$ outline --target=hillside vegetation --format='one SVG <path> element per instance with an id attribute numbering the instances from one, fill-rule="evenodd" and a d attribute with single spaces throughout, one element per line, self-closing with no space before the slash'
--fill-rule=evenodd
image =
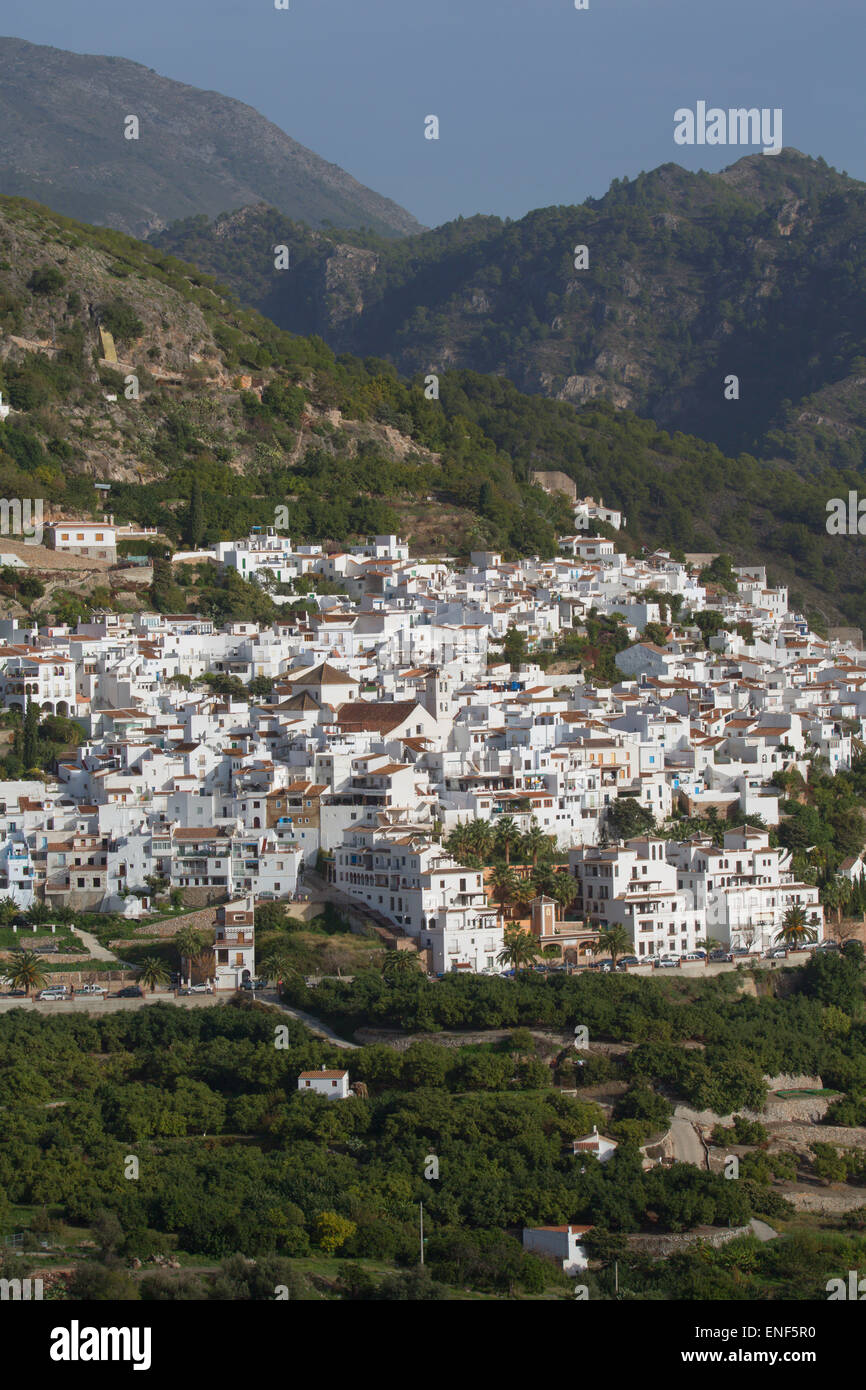
<path id="1" fill-rule="evenodd" d="M 750 154 L 719 174 L 691 173 L 671 162 L 631 180 L 618 178 L 601 199 L 536 210 L 515 222 L 485 215 L 461 219 L 397 243 L 345 232 L 334 235 L 292 223 L 268 207 L 247 208 L 215 220 L 199 217 L 161 233 L 158 244 L 218 274 L 243 298 L 289 330 L 319 333 L 337 350 L 386 355 L 404 372 L 460 367 L 508 376 L 521 390 L 579 404 L 598 398 L 651 417 L 665 428 L 700 434 L 733 454 L 743 450 L 789 461 L 805 474 L 828 464 L 861 468 L 866 434 L 863 387 L 866 382 L 866 185 L 789 148 L 773 159 Z M 292 270 L 276 273 L 264 249 L 277 242 L 291 246 Z M 730 373 L 739 376 L 740 400 L 725 400 L 724 381 Z M 575 269 L 575 247 L 587 247 L 588 268 Z"/>
<path id="2" fill-rule="evenodd" d="M 838 613 L 861 622 L 866 581 L 857 562 L 857 539 L 825 534 L 826 500 L 856 486 L 857 473 L 823 467 L 804 481 L 791 466 L 742 454 L 733 460 L 700 438 L 668 433 L 601 400 L 581 407 L 522 394 L 503 378 L 454 369 L 441 374 L 439 400 L 426 398 L 422 375 L 405 380 L 385 360 L 334 354 L 319 338 L 292 335 L 236 303 L 208 276 L 155 248 L 106 229 L 87 227 L 23 200 L 0 198 L 0 389 L 15 411 L 0 429 L 0 488 L 6 497 L 42 496 L 57 507 L 99 513 L 104 505 L 92 481 L 110 480 L 114 516 L 163 527 L 172 540 L 190 545 L 238 534 L 252 524 L 273 524 L 276 506 L 288 505 L 290 533 L 300 540 L 348 541 L 375 531 L 402 530 L 418 550 L 460 555 L 480 546 L 550 556 L 572 520 L 563 497 L 549 497 L 528 482 L 533 468 L 560 468 L 575 480 L 579 490 L 623 507 L 628 517 L 625 545 L 727 551 L 745 561 L 763 560 L 828 622 Z M 119 361 L 105 361 L 99 328 L 112 332 Z M 138 381 L 138 398 L 127 398 L 133 375 Z"/>

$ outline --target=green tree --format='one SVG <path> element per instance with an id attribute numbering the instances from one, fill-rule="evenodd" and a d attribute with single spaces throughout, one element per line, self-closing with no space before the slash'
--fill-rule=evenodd
<path id="1" fill-rule="evenodd" d="M 633 952 L 633 942 L 622 924 L 617 923 L 599 930 L 597 945 L 598 953 L 609 955 L 613 966 L 620 956 Z"/>
<path id="2" fill-rule="evenodd" d="M 328 1256 L 332 1256 L 349 1240 L 355 1235 L 357 1228 L 355 1223 L 333 1211 L 323 1211 L 318 1213 L 315 1219 L 315 1232 L 318 1243 L 323 1252 Z"/>
<path id="3" fill-rule="evenodd" d="M 42 958 L 35 952 L 25 949 L 13 950 L 5 964 L 4 972 L 13 989 L 24 989 L 25 995 L 29 997 L 31 990 L 43 988 L 47 977 L 42 965 Z"/>
<path id="4" fill-rule="evenodd" d="M 28 702 L 23 725 L 21 751 L 21 757 L 26 769 L 30 769 L 38 765 L 39 749 L 38 731 L 39 727 L 39 710 L 35 700 L 31 699 Z"/>
<path id="5" fill-rule="evenodd" d="M 203 933 L 190 926 L 185 926 L 175 935 L 173 943 L 179 957 L 179 969 L 183 969 L 183 960 L 186 959 L 190 968 L 193 961 L 197 960 L 200 955 L 205 944 L 205 938 Z M 190 973 L 187 983 L 191 981 Z"/>
<path id="6" fill-rule="evenodd" d="M 203 542 L 205 533 L 205 522 L 204 509 L 201 486 L 198 477 L 194 476 L 191 490 L 187 528 L 187 534 L 191 549 L 198 550 Z"/>
<path id="7" fill-rule="evenodd" d="M 497 851 L 504 854 L 506 866 L 510 864 L 510 856 L 512 847 L 520 841 L 520 832 L 514 818 L 508 815 L 503 815 L 497 822 L 495 830 L 495 846 Z"/>
<path id="8" fill-rule="evenodd" d="M 516 977 L 518 972 L 531 966 L 538 958 L 538 945 L 532 934 L 520 929 L 513 929 L 504 933 L 504 945 L 497 957 L 498 962 L 514 969 Z"/>
<path id="9" fill-rule="evenodd" d="M 782 927 L 775 937 L 775 942 L 780 942 L 789 948 L 796 948 L 817 939 L 817 932 L 808 926 L 805 910 L 798 904 L 793 904 L 784 915 Z"/>
<path id="10" fill-rule="evenodd" d="M 143 958 L 139 965 L 138 981 L 146 990 L 153 991 L 157 985 L 166 983 L 169 978 L 169 974 L 163 962 L 158 956 L 150 955 Z"/>

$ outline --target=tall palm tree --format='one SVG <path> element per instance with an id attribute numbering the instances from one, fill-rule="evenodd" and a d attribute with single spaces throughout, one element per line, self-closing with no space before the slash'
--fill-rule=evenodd
<path id="1" fill-rule="evenodd" d="M 24 949 L 12 951 L 5 967 L 5 974 L 13 989 L 24 989 L 28 998 L 32 989 L 40 989 L 44 987 L 47 976 L 42 967 L 42 958 L 35 952 Z"/>
<path id="2" fill-rule="evenodd" d="M 501 850 L 504 854 L 506 866 L 510 864 L 511 849 L 520 840 L 520 832 L 513 817 L 509 815 L 503 815 L 497 822 L 495 833 L 496 850 Z"/>
<path id="3" fill-rule="evenodd" d="M 567 909 L 578 895 L 578 886 L 576 880 L 567 872 L 559 872 L 555 876 L 551 892 L 557 906 L 557 919 L 562 920 Z"/>
<path id="4" fill-rule="evenodd" d="M 543 832 L 536 819 L 532 817 L 529 830 L 521 837 L 521 847 L 523 854 L 530 856 L 533 868 L 537 866 L 540 853 L 547 855 L 553 850 L 554 837 Z"/>
<path id="5" fill-rule="evenodd" d="M 445 838 L 443 846 L 449 854 L 459 863 L 466 863 L 467 858 L 473 858 L 473 853 L 470 838 L 470 824 L 460 823 L 451 830 Z"/>
<path id="6" fill-rule="evenodd" d="M 519 929 L 513 929 L 505 932 L 503 949 L 499 952 L 497 959 L 500 964 L 504 964 L 514 969 L 515 974 L 534 963 L 538 956 L 538 945 L 534 937 L 529 933 Z"/>
<path id="7" fill-rule="evenodd" d="M 493 856 L 495 839 L 493 828 L 488 820 L 477 819 L 469 824 L 467 837 L 472 853 L 480 864 L 488 864 Z"/>
<path id="8" fill-rule="evenodd" d="M 532 882 L 536 896 L 553 896 L 556 874 L 550 864 L 542 864 L 534 869 L 532 875 Z"/>
<path id="9" fill-rule="evenodd" d="M 612 966 L 615 967 L 617 959 L 621 956 L 633 951 L 633 942 L 623 925 L 617 923 L 599 930 L 597 942 L 597 949 L 602 953 L 606 952 L 610 956 Z"/>
<path id="10" fill-rule="evenodd" d="M 169 974 L 162 960 L 157 955 L 150 955 L 143 958 L 140 964 L 137 980 L 144 987 L 145 991 L 154 991 L 157 985 L 166 983 L 169 978 Z"/>
<path id="11" fill-rule="evenodd" d="M 187 984 L 191 984 L 191 963 L 199 957 L 205 945 L 205 939 L 202 933 L 194 928 L 186 926 L 177 933 L 172 941 L 179 955 L 179 968 L 182 973 L 184 959 L 188 962 L 189 972 Z"/>
<path id="12" fill-rule="evenodd" d="M 808 926 L 805 909 L 798 904 L 793 904 L 784 915 L 782 928 L 775 937 L 775 942 L 781 942 L 790 949 L 795 949 L 799 946 L 817 940 L 817 932 Z"/>
<path id="13" fill-rule="evenodd" d="M 842 910 L 847 904 L 849 895 L 845 885 L 837 878 L 829 880 L 820 891 L 821 900 L 825 907 L 831 910 L 835 910 L 837 923 L 841 920 Z"/>
<path id="14" fill-rule="evenodd" d="M 493 896 L 505 911 L 506 904 L 515 902 L 518 893 L 519 881 L 513 867 L 499 867 L 493 868 L 489 880 Z"/>
<path id="15" fill-rule="evenodd" d="M 521 878 L 517 880 L 514 896 L 515 905 L 525 913 L 526 910 L 537 895 L 535 887 L 531 879 Z"/>

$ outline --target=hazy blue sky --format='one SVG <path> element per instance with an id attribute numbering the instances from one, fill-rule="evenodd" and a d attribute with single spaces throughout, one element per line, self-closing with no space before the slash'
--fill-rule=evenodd
<path id="1" fill-rule="evenodd" d="M 611 179 L 674 160 L 691 168 L 719 169 L 750 149 L 680 147 L 673 144 L 673 110 L 704 100 L 711 106 L 782 107 L 784 141 L 860 178 L 866 177 L 862 59 L 866 17 L 863 0 L 590 0 L 589 10 L 576 12 L 573 0 L 290 0 L 289 11 L 276 11 L 272 0 L 42 0 L 28 11 L 0 0 L 0 33 L 62 48 L 127 57 L 175 79 L 241 99 L 254 106 L 293 137 L 432 225 L 477 211 L 517 216 L 536 206 L 574 202 L 603 193 Z M 423 120 L 430 113 L 441 119 L 440 141 L 424 140 Z"/>

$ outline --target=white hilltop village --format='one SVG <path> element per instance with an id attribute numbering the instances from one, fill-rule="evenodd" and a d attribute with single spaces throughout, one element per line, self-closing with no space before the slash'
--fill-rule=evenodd
<path id="1" fill-rule="evenodd" d="M 269 626 L 234 621 L 220 627 L 195 614 L 94 612 L 74 628 L 0 621 L 0 680 L 4 706 L 72 716 L 85 739 L 47 781 L 4 782 L 0 788 L 0 893 L 19 904 L 140 915 L 152 909 L 149 879 L 185 891 L 187 903 L 223 902 L 219 988 L 236 988 L 253 973 L 252 903 L 295 898 L 305 874 L 317 873 L 340 904 L 364 917 L 390 947 L 418 952 L 429 973 L 498 971 L 506 921 L 484 870 L 466 868 L 447 853 L 442 841 L 461 823 L 512 818 L 521 832 L 536 826 L 556 842 L 556 863 L 575 877 L 573 907 L 562 920 L 547 897 L 533 900 L 527 927 L 565 962 L 586 963 L 598 926 L 624 925 L 639 964 L 691 954 L 702 939 L 714 938 L 730 952 L 772 948 L 791 908 L 800 908 L 819 943 L 825 934 L 818 888 L 797 880 L 788 850 L 770 847 L 767 829 L 741 823 L 744 816 L 777 826 L 782 792 L 771 778 L 820 756 L 832 773 L 847 767 L 866 732 L 866 653 L 855 630 L 824 641 L 757 566 L 734 567 L 735 590 L 701 584 L 702 556 L 682 563 L 663 551 L 630 559 L 614 540 L 586 534 L 595 519 L 619 530 L 620 513 L 575 496 L 575 534 L 562 538 L 558 558 L 505 561 L 498 552 L 472 552 L 469 564 L 415 558 L 397 535 L 383 535 L 339 553 L 267 530 L 216 545 L 205 557 L 267 587 L 317 575 L 343 586 Z M 619 679 L 601 687 L 579 674 L 546 674 L 537 657 L 599 616 L 621 614 L 630 642 L 615 658 Z M 620 842 L 611 827 L 611 809 L 624 797 L 638 802 L 659 826 L 679 812 L 691 819 L 688 840 L 647 833 Z M 112 557 L 120 528 L 104 523 L 57 522 L 47 527 L 47 545 Z M 269 696 L 225 696 L 189 683 L 207 672 L 273 682 Z M 720 612 L 727 626 L 705 640 L 696 619 L 706 608 Z M 522 636 L 523 660 L 509 666 L 501 645 L 511 629 Z M 733 821 L 719 846 L 691 818 Z M 842 867 L 849 878 L 864 871 L 859 858 Z"/>

